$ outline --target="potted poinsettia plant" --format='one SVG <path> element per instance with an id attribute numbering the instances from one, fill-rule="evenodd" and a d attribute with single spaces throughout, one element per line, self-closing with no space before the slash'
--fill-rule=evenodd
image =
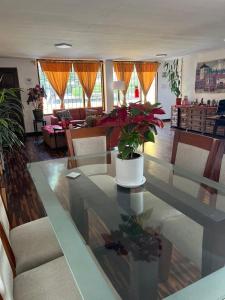
<path id="1" fill-rule="evenodd" d="M 39 85 L 37 85 L 33 88 L 29 88 L 28 91 L 28 98 L 27 102 L 28 106 L 31 102 L 33 106 L 34 107 L 33 112 L 35 120 L 42 120 L 43 118 L 43 98 L 47 96 L 46 95 L 44 88 Z"/>
<path id="2" fill-rule="evenodd" d="M 148 102 L 144 104 L 138 102 L 127 106 L 117 107 L 108 114 L 103 117 L 100 122 L 101 125 L 110 126 L 118 126 L 121 128 L 118 146 L 118 154 L 116 158 L 116 180 L 119 185 L 124 186 L 141 186 L 146 181 L 143 175 L 144 167 L 144 162 L 143 155 L 137 152 L 138 147 L 142 145 L 146 142 L 155 142 L 155 134 L 157 134 L 156 126 L 163 128 L 163 122 L 154 115 L 156 115 L 165 113 L 163 109 L 161 108 L 159 102 L 153 105 Z"/>

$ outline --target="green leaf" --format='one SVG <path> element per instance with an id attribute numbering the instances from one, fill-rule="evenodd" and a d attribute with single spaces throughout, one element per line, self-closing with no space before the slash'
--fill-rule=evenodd
<path id="1" fill-rule="evenodd" d="M 155 142 L 155 138 L 154 133 L 150 130 L 146 132 L 145 131 L 144 137 L 145 135 L 146 142 L 153 142 L 154 143 Z"/>

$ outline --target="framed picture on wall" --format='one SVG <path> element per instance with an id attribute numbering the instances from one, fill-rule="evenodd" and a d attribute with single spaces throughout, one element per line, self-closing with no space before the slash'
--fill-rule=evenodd
<path id="1" fill-rule="evenodd" d="M 218 59 L 220 60 L 215 60 L 206 62 L 202 62 L 197 64 L 196 72 L 195 89 L 196 93 L 225 93 L 225 59 Z"/>

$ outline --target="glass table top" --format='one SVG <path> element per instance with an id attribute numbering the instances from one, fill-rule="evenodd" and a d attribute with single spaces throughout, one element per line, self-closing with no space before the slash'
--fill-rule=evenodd
<path id="1" fill-rule="evenodd" d="M 225 266 L 225 186 L 214 182 L 152 157 L 145 155 L 144 175 L 147 179 L 145 184 L 138 188 L 129 189 L 118 186 L 115 182 L 115 162 L 116 152 L 112 152 L 70 159 L 66 158 L 32 163 L 28 165 L 29 170 L 52 225 L 74 277 L 85 299 L 141 299 L 162 299 L 179 291 Z M 74 180 L 65 176 L 73 171 L 82 174 Z"/>

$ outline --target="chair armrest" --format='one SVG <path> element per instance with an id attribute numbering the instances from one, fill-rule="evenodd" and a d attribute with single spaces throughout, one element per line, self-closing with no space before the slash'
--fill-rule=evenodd
<path id="1" fill-rule="evenodd" d="M 52 114 L 50 118 L 51 124 L 52 125 L 58 125 L 59 123 L 59 121 L 57 117 L 53 115 Z"/>

